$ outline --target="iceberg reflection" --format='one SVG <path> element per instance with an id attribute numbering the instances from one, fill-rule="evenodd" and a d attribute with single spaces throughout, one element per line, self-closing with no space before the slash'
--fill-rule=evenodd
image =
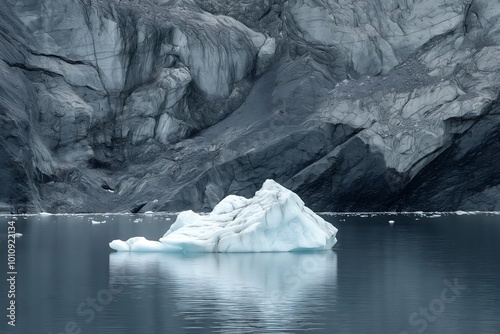
<path id="1" fill-rule="evenodd" d="M 168 303 L 170 309 L 183 319 L 184 332 L 194 327 L 212 332 L 229 332 L 236 333 L 251 332 L 257 329 L 275 330 L 282 331 L 287 330 L 314 329 L 313 315 L 327 310 L 324 300 L 313 297 L 324 295 L 327 288 L 332 295 L 332 289 L 336 289 L 337 265 L 337 257 L 334 251 L 329 251 L 301 253 L 240 253 L 232 254 L 218 253 L 186 254 L 118 252 L 110 254 L 110 286 L 119 285 L 128 286 L 127 293 L 134 301 L 136 307 L 163 308 L 150 303 Z M 151 293 L 158 294 L 151 298 L 146 297 Z M 155 289 L 159 284 L 162 289 Z"/>

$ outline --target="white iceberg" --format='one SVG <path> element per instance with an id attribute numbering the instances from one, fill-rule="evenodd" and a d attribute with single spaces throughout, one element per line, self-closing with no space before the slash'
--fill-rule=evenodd
<path id="1" fill-rule="evenodd" d="M 112 249 L 119 251 L 155 252 L 159 251 L 168 252 L 277 252 L 323 250 L 331 249 L 336 242 L 337 229 L 305 206 L 299 196 L 272 180 L 267 180 L 260 190 L 256 192 L 254 197 L 249 199 L 233 195 L 229 195 L 216 205 L 211 213 L 203 216 L 197 214 L 190 210 L 179 213 L 175 222 L 159 241 L 153 241 L 140 237 L 131 238 L 126 241 L 114 240 L 109 244 Z"/>

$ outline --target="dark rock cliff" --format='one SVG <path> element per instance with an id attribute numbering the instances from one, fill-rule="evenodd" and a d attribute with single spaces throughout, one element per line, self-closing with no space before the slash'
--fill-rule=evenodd
<path id="1" fill-rule="evenodd" d="M 270 177 L 299 194 L 310 208 L 318 211 L 447 210 L 500 210 L 500 109 L 497 103 L 500 90 L 500 4 L 484 0 L 343 0 L 275 0 L 235 1 L 219 0 L 0 0 L 0 212 L 82 212 L 208 209 L 229 193 L 250 196 Z"/>

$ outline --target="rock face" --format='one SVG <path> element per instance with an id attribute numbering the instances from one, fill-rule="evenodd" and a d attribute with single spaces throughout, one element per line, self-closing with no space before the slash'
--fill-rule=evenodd
<path id="1" fill-rule="evenodd" d="M 272 178 L 298 194 L 315 211 L 413 210 L 500 210 L 500 110 L 497 104 L 500 82 L 500 4 L 484 0 L 391 0 L 385 1 L 281 0 L 231 1 L 193 0 L 46 0 L 1 0 L 0 27 L 0 212 L 69 212 L 210 209 L 229 193 L 250 197 L 265 179 Z"/>

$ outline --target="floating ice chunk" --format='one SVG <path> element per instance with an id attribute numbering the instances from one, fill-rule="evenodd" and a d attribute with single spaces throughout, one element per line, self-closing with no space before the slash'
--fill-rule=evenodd
<path id="1" fill-rule="evenodd" d="M 110 247 L 118 251 L 152 251 L 213 252 L 277 252 L 331 249 L 336 242 L 337 229 L 310 210 L 297 195 L 272 180 L 267 180 L 261 189 L 250 199 L 233 195 L 228 196 L 215 206 L 212 212 L 206 216 L 199 215 L 190 210 L 181 212 L 174 223 L 162 238 L 158 241 L 149 241 L 142 237 L 131 238 L 127 241 L 115 240 L 110 243 Z"/>
<path id="2" fill-rule="evenodd" d="M 148 252 L 179 252 L 183 250 L 178 247 L 167 245 L 157 241 L 152 241 L 148 240 L 143 237 L 133 237 L 126 241 L 118 240 L 114 240 L 109 244 L 111 248 L 120 251 Z"/>
<path id="3" fill-rule="evenodd" d="M 15 235 L 15 238 L 19 238 L 23 236 L 23 234 L 21 233 L 15 233 L 14 237 Z"/>
<path id="4" fill-rule="evenodd" d="M 102 221 L 91 220 L 92 224 L 100 224 L 101 222 Z"/>
<path id="5" fill-rule="evenodd" d="M 460 210 L 455 212 L 456 215 L 469 215 L 478 214 L 481 212 L 477 211 L 462 211 Z"/>
<path id="6" fill-rule="evenodd" d="M 393 220 L 389 220 L 390 225 L 391 224 L 394 224 L 396 222 Z"/>

